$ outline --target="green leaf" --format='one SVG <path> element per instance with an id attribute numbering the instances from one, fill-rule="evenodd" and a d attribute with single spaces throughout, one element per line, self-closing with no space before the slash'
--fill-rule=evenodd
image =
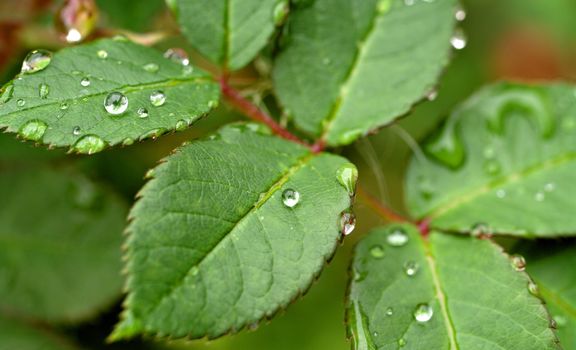
<path id="1" fill-rule="evenodd" d="M 392 122 L 396 118 L 408 112 L 411 106 L 433 88 L 442 69 L 448 63 L 450 43 L 454 22 L 455 0 L 439 0 L 433 1 L 415 0 L 413 5 L 406 5 L 404 0 L 311 0 L 296 8 L 289 21 L 288 45 L 277 59 L 274 74 L 275 83 L 280 100 L 292 116 L 296 125 L 310 134 L 325 139 L 328 145 L 334 146 L 348 144 L 367 132 Z"/>
<path id="2" fill-rule="evenodd" d="M 210 60 L 229 70 L 236 70 L 243 67 L 251 61 L 267 43 L 275 28 L 275 13 L 288 6 L 287 0 L 177 0 L 178 20 L 184 34 L 188 39 L 191 45 Z"/>
<path id="3" fill-rule="evenodd" d="M 103 11 L 102 16 L 114 25 L 125 29 L 137 31 L 144 31 L 152 27 L 154 18 L 163 13 L 161 11 L 164 7 L 164 0 L 147 0 L 145 6 L 142 6 L 141 0 L 124 0 L 120 1 L 114 0 L 96 0 L 97 5 Z"/>
<path id="4" fill-rule="evenodd" d="M 340 226 L 341 214 L 351 206 L 351 199 L 346 188 L 338 180 L 339 168 L 352 166 L 344 158 L 328 154 L 311 154 L 307 148 L 266 134 L 262 127 L 255 124 L 228 126 L 209 139 L 196 141 L 181 148 L 152 172 L 153 179 L 142 190 L 140 199 L 131 212 L 130 237 L 128 241 L 128 292 L 123 319 L 111 337 L 114 341 L 144 332 L 160 336 L 200 338 L 205 336 L 213 338 L 256 324 L 265 317 L 269 318 L 304 293 L 332 255 L 342 235 Z M 285 198 L 286 190 L 297 191 L 299 195 Z"/>
<path id="5" fill-rule="evenodd" d="M 53 55 L 50 62 L 50 56 L 44 56 L 32 66 L 37 68 L 22 74 L 5 86 L 0 94 L 0 128 L 5 128 L 10 132 L 17 132 L 23 138 L 53 146 L 72 146 L 73 150 L 82 153 L 96 153 L 108 145 L 131 144 L 136 140 L 158 136 L 170 130 L 180 130 L 195 121 L 217 104 L 219 89 L 207 74 L 163 57 L 161 53 L 120 38 L 115 40 L 101 40 L 90 44 L 65 49 Z M 117 115 L 109 114 L 104 106 L 106 97 L 115 92 L 121 92 L 128 100 L 128 107 L 124 113 Z M 151 94 L 158 91 L 163 92 L 166 98 L 164 105 L 156 106 L 151 102 Z M 137 112 L 142 108 L 147 111 L 147 117 Z"/>
<path id="6" fill-rule="evenodd" d="M 428 240 L 423 240 L 415 227 L 404 225 L 376 229 L 358 245 L 353 262 L 354 279 L 349 292 L 349 309 L 347 319 L 356 350 L 395 349 L 516 349 L 529 350 L 560 349 L 550 323 L 549 316 L 540 299 L 529 292 L 530 279 L 526 273 L 519 271 L 521 264 L 516 263 L 495 244 L 488 240 L 432 232 Z"/>
<path id="7" fill-rule="evenodd" d="M 449 117 L 443 129 L 424 144 L 428 157 L 417 154 L 411 162 L 407 177 L 407 205 L 418 218 L 429 217 L 433 227 L 451 231 L 468 232 L 482 223 L 490 233 L 526 236 L 576 235 L 576 219 L 573 214 L 575 208 L 573 199 L 576 191 L 573 175 L 576 171 L 576 102 L 573 85 L 530 86 L 502 83 L 483 89 Z"/>
<path id="8" fill-rule="evenodd" d="M 72 322 L 86 319 L 113 302 L 120 294 L 122 284 L 120 250 L 127 208 L 125 204 L 107 191 L 83 177 L 70 171 L 36 167 L 17 169 L 4 168 L 0 174 L 0 191 L 6 204 L 0 210 L 0 300 L 0 310 L 44 320 L 59 322 Z"/>
<path id="9" fill-rule="evenodd" d="M 538 244 L 532 244 L 530 249 L 524 249 L 523 253 L 528 261 L 527 270 L 538 286 L 539 293 L 546 303 L 556 323 L 558 336 L 565 350 L 576 350 L 576 282 L 576 272 L 572 267 L 576 265 L 576 245 L 572 242 L 558 242 L 551 243 L 538 242 Z"/>
<path id="10" fill-rule="evenodd" d="M 7 319 L 0 316 L 0 350 L 72 350 L 77 348 L 65 339 L 55 334 L 39 328 L 34 328 L 14 320 Z"/>

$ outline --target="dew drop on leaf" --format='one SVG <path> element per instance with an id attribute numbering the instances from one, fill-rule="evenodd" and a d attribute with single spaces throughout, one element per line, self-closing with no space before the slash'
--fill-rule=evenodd
<path id="1" fill-rule="evenodd" d="M 409 238 L 406 232 L 403 228 L 395 228 L 387 235 L 386 240 L 389 245 L 395 247 L 399 247 L 403 246 L 407 244 L 409 240 Z"/>
<path id="2" fill-rule="evenodd" d="M 144 70 L 151 73 L 155 73 L 159 71 L 159 67 L 157 64 L 153 63 L 147 63 L 149 64 L 145 64 L 143 67 Z"/>
<path id="3" fill-rule="evenodd" d="M 34 73 L 42 70 L 46 68 L 50 63 L 52 59 L 52 53 L 46 50 L 34 50 L 27 55 L 24 60 L 22 64 L 21 72 L 28 74 Z"/>
<path id="4" fill-rule="evenodd" d="M 385 252 L 384 248 L 380 245 L 375 245 L 371 247 L 370 252 L 371 256 L 377 259 L 380 259 L 384 257 L 385 253 Z"/>
<path id="5" fill-rule="evenodd" d="M 75 126 L 72 131 L 73 135 L 75 136 L 79 136 L 82 132 L 80 126 Z"/>
<path id="6" fill-rule="evenodd" d="M 511 263 L 515 270 L 520 272 L 525 270 L 526 266 L 526 262 L 524 257 L 521 255 L 516 254 L 511 256 Z"/>
<path id="7" fill-rule="evenodd" d="M 183 66 L 188 66 L 190 65 L 190 61 L 188 56 L 186 52 L 183 50 L 179 48 L 171 48 L 164 52 L 164 57 L 170 60 Z"/>
<path id="8" fill-rule="evenodd" d="M 60 110 L 67 110 L 69 108 L 69 104 L 66 102 L 62 102 L 60 105 Z"/>
<path id="9" fill-rule="evenodd" d="M 505 190 L 503 189 L 498 189 L 496 192 L 496 197 L 500 199 L 501 199 L 505 198 L 507 194 Z"/>
<path id="10" fill-rule="evenodd" d="M 544 192 L 539 191 L 535 193 L 534 198 L 537 202 L 543 202 L 545 200 L 545 196 Z"/>
<path id="11" fill-rule="evenodd" d="M 419 269 L 419 265 L 416 262 L 412 261 L 407 261 L 404 265 L 404 271 L 406 275 L 410 277 L 415 276 Z"/>
<path id="12" fill-rule="evenodd" d="M 547 192 L 552 192 L 554 191 L 556 187 L 555 183 L 546 183 L 544 186 L 544 190 Z"/>
<path id="13" fill-rule="evenodd" d="M 91 82 L 89 78 L 87 77 L 85 77 L 80 81 L 80 85 L 84 87 L 87 87 L 91 85 Z"/>
<path id="14" fill-rule="evenodd" d="M 278 26 L 282 25 L 285 21 L 288 15 L 289 11 L 289 1 L 284 0 L 279 2 L 278 2 L 274 8 L 273 13 L 273 20 L 276 26 Z"/>
<path id="15" fill-rule="evenodd" d="M 385 311 L 386 316 L 392 316 L 393 314 L 393 309 L 392 307 L 388 307 Z"/>
<path id="16" fill-rule="evenodd" d="M 342 234 L 347 235 L 351 234 L 354 231 L 356 223 L 356 219 L 355 215 L 351 212 L 347 211 L 345 211 L 341 213 L 340 222 L 340 229 L 342 233 Z"/>
<path id="17" fill-rule="evenodd" d="M 153 129 L 145 133 L 139 137 L 139 140 L 153 139 L 154 140 L 156 139 L 167 131 L 165 128 L 155 128 L 157 129 Z"/>
<path id="18" fill-rule="evenodd" d="M 377 10 L 379 14 L 384 14 L 388 12 L 391 8 L 392 2 L 391 4 L 391 0 L 379 0 L 377 4 Z"/>
<path id="19" fill-rule="evenodd" d="M 135 140 L 131 138 L 127 138 L 123 140 L 122 143 L 123 146 L 128 146 L 133 145 L 135 141 L 133 141 Z"/>
<path id="20" fill-rule="evenodd" d="M 406 346 L 407 343 L 405 339 L 404 338 L 400 338 L 398 341 L 398 345 L 401 347 L 402 347 Z"/>
<path id="21" fill-rule="evenodd" d="M 453 48 L 457 50 L 461 50 L 465 48 L 467 44 L 467 40 L 465 35 L 463 31 L 461 29 L 457 29 L 452 37 L 451 36 L 450 42 Z"/>
<path id="22" fill-rule="evenodd" d="M 32 120 L 25 123 L 19 130 L 19 135 L 23 138 L 27 140 L 34 141 L 40 141 L 48 128 L 47 124 L 42 121 L 38 120 Z"/>
<path id="23" fill-rule="evenodd" d="M 97 53 L 98 58 L 102 59 L 106 59 L 108 56 L 108 52 L 104 50 L 98 50 Z"/>
<path id="24" fill-rule="evenodd" d="M 152 105 L 156 107 L 157 107 L 161 106 L 165 104 L 166 98 L 165 94 L 161 91 L 155 91 L 150 94 L 149 99 Z"/>
<path id="25" fill-rule="evenodd" d="M 137 111 L 138 116 L 141 118 L 147 118 L 149 115 L 148 110 L 146 108 L 142 107 L 140 107 Z"/>
<path id="26" fill-rule="evenodd" d="M 26 103 L 27 102 L 23 99 L 18 99 L 16 102 L 18 107 L 23 107 Z"/>
<path id="27" fill-rule="evenodd" d="M 475 237 L 488 236 L 492 236 L 493 232 L 491 227 L 485 223 L 477 223 L 473 225 L 471 229 L 470 234 Z"/>
<path id="28" fill-rule="evenodd" d="M 13 96 L 14 86 L 11 84 L 7 85 L 0 91 L 0 103 L 4 104 L 8 102 L 12 99 Z"/>
<path id="29" fill-rule="evenodd" d="M 176 123 L 175 128 L 175 130 L 179 131 L 183 131 L 184 130 L 189 126 L 187 122 L 184 120 L 180 120 Z"/>
<path id="30" fill-rule="evenodd" d="M 562 327 L 566 326 L 568 322 L 567 323 L 567 319 L 564 316 L 560 315 L 554 315 L 552 319 L 556 324 L 556 326 L 561 328 Z"/>
<path id="31" fill-rule="evenodd" d="M 123 113 L 127 110 L 129 102 L 127 97 L 123 94 L 119 92 L 112 92 L 107 95 L 104 101 L 104 107 L 107 112 L 112 115 L 119 115 Z"/>
<path id="32" fill-rule="evenodd" d="M 498 175 L 501 171 L 501 167 L 499 162 L 491 159 L 492 160 L 487 160 L 484 164 L 484 170 L 488 175 L 492 175 L 493 176 Z"/>
<path id="33" fill-rule="evenodd" d="M 42 99 L 46 99 L 49 94 L 50 90 L 49 85 L 48 85 L 45 83 L 41 83 L 39 86 L 39 97 Z"/>
<path id="34" fill-rule="evenodd" d="M 282 196 L 282 201 L 285 206 L 291 208 L 295 207 L 299 202 L 300 198 L 300 193 L 292 189 L 287 189 L 283 191 Z"/>
<path id="35" fill-rule="evenodd" d="M 338 180 L 342 186 L 346 189 L 349 195 L 352 196 L 355 192 L 356 185 L 358 177 L 358 172 L 357 168 L 354 164 L 350 163 L 346 163 L 340 167 L 337 171 L 337 176 Z"/>
<path id="36" fill-rule="evenodd" d="M 459 5 L 456 9 L 454 16 L 457 21 L 460 22 L 464 21 L 465 20 L 467 15 L 465 10 L 460 6 Z"/>
<path id="37" fill-rule="evenodd" d="M 99 137 L 95 135 L 85 135 L 76 142 L 73 146 L 73 150 L 79 153 L 84 154 L 93 154 L 102 151 L 106 147 L 106 143 Z"/>
<path id="38" fill-rule="evenodd" d="M 431 320 L 433 316 L 433 309 L 428 304 L 422 303 L 424 304 L 419 304 L 414 311 L 413 315 L 415 320 L 420 323 L 425 323 Z"/>
<path id="39" fill-rule="evenodd" d="M 539 295 L 539 290 L 538 286 L 535 282 L 531 281 L 529 281 L 528 285 L 528 289 L 529 291 L 532 295 L 537 296 Z"/>

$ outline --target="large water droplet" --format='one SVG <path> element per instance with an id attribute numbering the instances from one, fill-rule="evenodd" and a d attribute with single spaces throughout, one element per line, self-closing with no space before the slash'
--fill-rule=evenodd
<path id="1" fill-rule="evenodd" d="M 21 72 L 28 74 L 34 73 L 42 70 L 46 68 L 50 63 L 52 59 L 52 53 L 48 51 L 44 50 L 34 50 L 27 55 L 24 60 L 22 64 Z"/>
<path id="2" fill-rule="evenodd" d="M 300 198 L 300 194 L 299 192 L 292 189 L 287 189 L 283 191 L 282 196 L 282 201 L 285 206 L 291 208 L 295 207 L 299 202 Z"/>
<path id="3" fill-rule="evenodd" d="M 352 233 L 355 228 L 356 222 L 356 218 L 354 214 L 348 211 L 346 211 L 341 213 L 340 222 L 340 228 L 343 235 L 348 235 Z"/>
<path id="4" fill-rule="evenodd" d="M 511 256 L 511 263 L 515 270 L 520 272 L 525 270 L 526 266 L 526 262 L 524 257 L 521 255 L 516 254 Z"/>
<path id="5" fill-rule="evenodd" d="M 98 50 L 97 53 L 98 58 L 102 59 L 106 59 L 108 56 L 108 52 L 104 50 Z"/>
<path id="6" fill-rule="evenodd" d="M 276 26 L 279 26 L 283 24 L 287 17 L 289 12 L 289 1 L 284 0 L 277 3 L 273 11 L 273 19 Z"/>
<path id="7" fill-rule="evenodd" d="M 146 108 L 142 107 L 137 110 L 138 117 L 139 116 L 141 118 L 147 118 L 149 115 L 148 110 Z"/>
<path id="8" fill-rule="evenodd" d="M 89 78 L 87 77 L 85 77 L 80 81 L 80 85 L 84 87 L 87 87 L 91 85 L 91 82 Z"/>
<path id="9" fill-rule="evenodd" d="M 12 99 L 13 95 L 14 87 L 12 84 L 11 84 L 4 86 L 0 92 L 0 103 L 4 104 L 8 102 Z"/>
<path id="10" fill-rule="evenodd" d="M 420 323 L 425 323 L 431 320 L 433 316 L 433 309 L 427 304 L 423 303 L 418 305 L 417 306 L 413 314 L 415 320 Z"/>
<path id="11" fill-rule="evenodd" d="M 41 99 L 45 99 L 48 97 L 50 90 L 48 85 L 44 83 L 41 83 L 39 86 L 39 96 Z"/>
<path id="12" fill-rule="evenodd" d="M 370 252 L 371 256 L 377 259 L 380 259 L 384 257 L 385 253 L 385 252 L 384 248 L 380 245 L 375 245 L 370 248 Z"/>
<path id="13" fill-rule="evenodd" d="M 403 228 L 395 228 L 390 232 L 389 232 L 386 238 L 387 243 L 392 246 L 395 247 L 399 247 L 403 246 L 407 244 L 409 240 L 409 236 Z"/>
<path id="14" fill-rule="evenodd" d="M 157 64 L 153 63 L 147 63 L 149 64 L 145 64 L 143 67 L 144 70 L 151 73 L 155 73 L 159 71 L 159 67 Z"/>
<path id="15" fill-rule="evenodd" d="M 349 195 L 352 196 L 355 192 L 356 185 L 358 177 L 358 172 L 357 168 L 354 164 L 350 163 L 346 163 L 340 167 L 337 171 L 337 176 L 338 180 L 342 186 L 346 189 Z"/>
<path id="16" fill-rule="evenodd" d="M 168 50 L 164 53 L 164 57 L 182 65 L 183 66 L 188 66 L 190 65 L 190 61 L 186 52 L 183 50 L 179 48 L 172 48 Z"/>
<path id="17" fill-rule="evenodd" d="M 453 48 L 457 50 L 461 50 L 465 48 L 467 44 L 467 40 L 465 35 L 463 31 L 461 29 L 457 29 L 452 37 L 451 36 L 450 42 Z"/>
<path id="18" fill-rule="evenodd" d="M 404 271 L 406 275 L 410 277 L 415 276 L 419 269 L 419 264 L 413 261 L 407 261 L 404 265 Z"/>
<path id="19" fill-rule="evenodd" d="M 104 106 L 106 110 L 109 114 L 115 115 L 119 115 L 123 113 L 127 110 L 129 102 L 127 97 L 123 94 L 119 92 L 112 92 L 107 95 L 104 101 Z"/>
<path id="20" fill-rule="evenodd" d="M 40 141 L 48 128 L 47 124 L 42 121 L 38 120 L 32 120 L 25 123 L 19 130 L 19 135 L 23 138 L 27 140 L 34 141 Z"/>
<path id="21" fill-rule="evenodd" d="M 165 94 L 161 91 L 155 91 L 151 93 L 149 97 L 150 101 L 153 106 L 158 107 L 164 105 L 166 98 Z"/>
<path id="22" fill-rule="evenodd" d="M 106 143 L 99 137 L 95 135 L 85 135 L 76 142 L 73 146 L 73 150 L 79 153 L 84 154 L 93 154 L 102 151 L 106 147 Z"/>

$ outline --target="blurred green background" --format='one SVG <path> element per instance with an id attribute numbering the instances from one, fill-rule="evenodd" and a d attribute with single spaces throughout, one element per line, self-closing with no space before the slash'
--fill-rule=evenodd
<path id="1" fill-rule="evenodd" d="M 418 152 L 417 143 L 439 124 L 454 106 L 465 99 L 484 83 L 504 79 L 526 81 L 575 80 L 576 71 L 576 0 L 465 0 L 462 5 L 468 15 L 461 25 L 467 37 L 467 47 L 454 53 L 453 60 L 439 83 L 436 99 L 419 104 L 410 114 L 394 126 L 383 129 L 347 148 L 337 150 L 359 165 L 361 186 L 373 195 L 403 212 L 403 179 L 406 162 L 412 151 Z M 360 198 L 355 206 L 359 224 L 354 234 L 346 238 L 333 260 L 306 296 L 275 317 L 274 322 L 265 322 L 255 331 L 246 331 L 214 341 L 192 341 L 158 342 L 148 339 L 119 344 L 107 345 L 104 340 L 117 319 L 122 296 L 118 295 L 115 305 L 97 316 L 80 324 L 50 325 L 27 320 L 39 327 L 57 332 L 81 349 L 203 349 L 226 350 L 261 349 L 290 350 L 332 350 L 349 349 L 344 326 L 344 297 L 347 283 L 348 265 L 354 245 L 370 228 L 383 223 Z M 91 157 L 67 155 L 61 150 L 48 151 L 20 141 L 14 135 L 0 134 L 0 171 L 26 164 L 58 164 L 73 168 L 116 192 L 129 203 L 133 203 L 135 195 L 144 182 L 144 173 L 184 141 L 202 136 L 224 124 L 242 118 L 224 104 L 216 111 L 193 126 L 190 130 L 125 148 L 112 149 Z M 0 5 L 0 83 L 4 84 L 19 71 L 22 59 L 28 51 L 39 47 L 54 50 L 67 46 L 54 27 L 54 15 L 62 2 L 54 0 L 1 0 Z M 175 23 L 162 0 L 96 0 L 101 13 L 96 37 L 126 32 L 143 41 L 159 33 L 164 39 L 154 43 L 158 48 L 183 47 L 190 51 L 196 64 L 212 70 L 202 58 L 192 52 L 178 35 Z M 260 80 L 258 73 L 266 74 L 270 59 L 264 56 L 252 66 L 235 75 L 232 81 L 252 92 L 256 102 L 272 111 L 278 110 L 266 83 L 253 88 L 250 84 Z M 1 203 L 0 211 L 5 210 L 10 203 Z"/>

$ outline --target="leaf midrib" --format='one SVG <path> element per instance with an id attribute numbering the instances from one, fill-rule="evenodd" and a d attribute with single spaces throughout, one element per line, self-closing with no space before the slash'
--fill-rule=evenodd
<path id="1" fill-rule="evenodd" d="M 459 199 L 454 201 L 453 197 L 448 199 L 448 203 L 437 207 L 420 216 L 431 219 L 435 219 L 440 217 L 448 212 L 457 208 L 461 205 L 468 203 L 481 196 L 494 190 L 499 187 L 507 186 L 540 171 L 544 171 L 562 165 L 571 161 L 576 160 L 576 152 L 571 151 L 551 159 L 532 165 L 521 170 L 495 180 L 491 181 L 484 185 L 474 188 L 469 192 L 465 194 L 455 194 Z"/>
<path id="2" fill-rule="evenodd" d="M 85 98 L 89 98 L 101 96 L 116 91 L 120 91 L 126 93 L 126 94 L 141 90 L 163 87 L 172 87 L 188 83 L 207 83 L 211 82 L 211 79 L 207 77 L 197 77 L 193 79 L 175 79 L 173 78 L 144 84 L 132 85 L 126 85 L 113 89 L 91 94 L 83 95 L 79 97 L 75 97 L 55 100 L 52 102 L 41 104 L 27 108 L 18 109 L 5 114 L 0 113 L 0 118 L 9 116 L 20 113 L 26 113 L 38 109 L 58 105 L 65 101 L 76 101 Z"/>
<path id="3" fill-rule="evenodd" d="M 206 255 L 192 265 L 183 276 L 178 283 L 174 284 L 167 293 L 160 297 L 158 301 L 149 313 L 150 315 L 155 313 L 158 308 L 163 304 L 164 300 L 170 297 L 175 291 L 183 286 L 186 279 L 194 268 L 199 266 L 203 263 L 205 259 L 209 257 L 213 251 L 217 249 L 219 245 L 223 244 L 232 232 L 248 217 L 256 210 L 260 208 L 269 198 L 289 180 L 289 178 L 301 169 L 318 155 L 311 153 L 306 153 L 305 156 L 301 157 L 296 160 L 296 164 L 286 170 L 277 181 L 273 183 L 267 191 L 265 195 L 260 197 L 258 201 L 245 213 L 241 217 L 232 228 L 227 231 L 222 237 L 210 250 Z"/>

